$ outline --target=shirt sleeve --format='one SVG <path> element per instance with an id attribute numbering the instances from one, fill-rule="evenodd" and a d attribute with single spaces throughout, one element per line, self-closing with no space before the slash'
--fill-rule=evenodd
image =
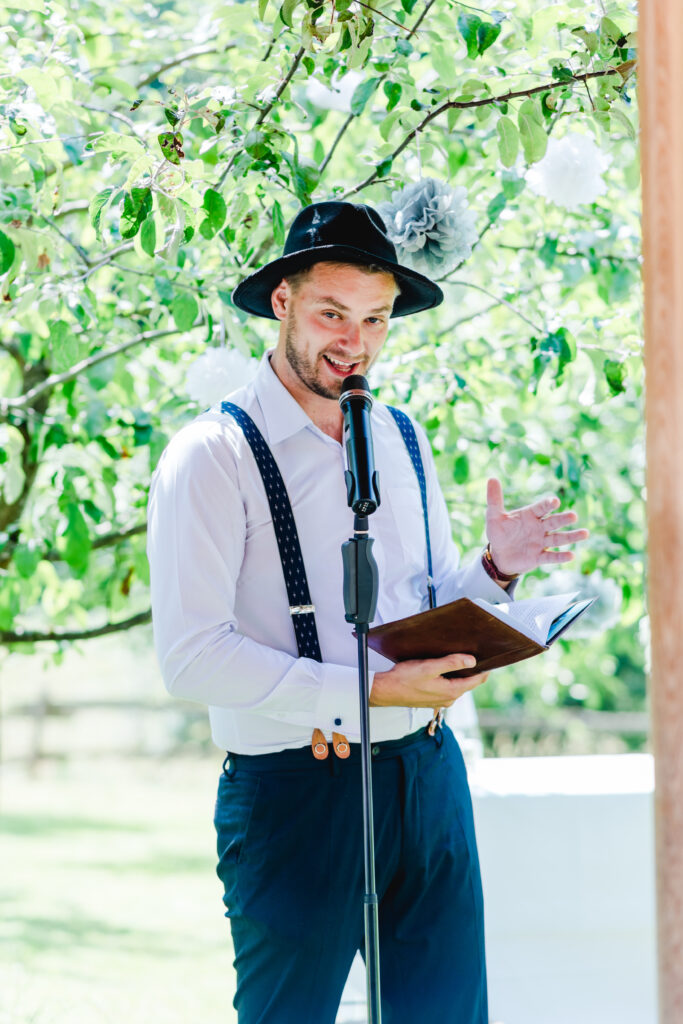
<path id="1" fill-rule="evenodd" d="M 299 658 L 238 633 L 235 612 L 236 588 L 245 549 L 247 529 L 246 512 L 239 486 L 234 445 L 226 428 L 212 421 L 197 421 L 182 429 L 169 443 L 152 478 L 148 511 L 148 550 L 154 638 L 164 684 L 173 695 L 219 707 L 239 709 L 325 730 L 338 718 L 355 722 L 358 716 L 357 670 L 349 667 Z"/>
<path id="2" fill-rule="evenodd" d="M 485 572 L 479 554 L 468 565 L 460 566 L 459 553 L 452 536 L 452 528 L 444 496 L 439 482 L 429 440 L 419 424 L 415 424 L 425 472 L 428 501 L 428 508 L 434 582 L 438 607 L 462 597 L 482 598 L 492 603 L 509 603 L 513 598 L 515 586 L 514 581 L 506 590 L 500 586 Z"/>

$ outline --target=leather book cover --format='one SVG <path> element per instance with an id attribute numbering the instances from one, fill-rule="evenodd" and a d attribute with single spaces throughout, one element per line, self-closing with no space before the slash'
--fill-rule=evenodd
<path id="1" fill-rule="evenodd" d="M 476 656 L 477 664 L 474 668 L 458 670 L 444 674 L 449 678 L 466 677 L 532 657 L 548 648 L 523 635 L 514 626 L 502 621 L 467 598 L 462 598 L 448 604 L 372 628 L 368 632 L 368 643 L 371 648 L 394 662 L 441 657 L 455 653 L 466 653 Z"/>

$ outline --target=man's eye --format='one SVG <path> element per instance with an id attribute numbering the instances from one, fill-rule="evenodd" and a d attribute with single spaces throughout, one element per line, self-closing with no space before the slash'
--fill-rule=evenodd
<path id="1" fill-rule="evenodd" d="M 335 312 L 331 311 L 324 311 L 323 314 L 324 317 L 331 317 L 329 318 L 337 317 L 339 314 Z"/>
<path id="2" fill-rule="evenodd" d="M 371 322 L 374 325 L 380 324 L 384 323 L 382 319 L 378 317 L 369 317 L 367 322 Z"/>

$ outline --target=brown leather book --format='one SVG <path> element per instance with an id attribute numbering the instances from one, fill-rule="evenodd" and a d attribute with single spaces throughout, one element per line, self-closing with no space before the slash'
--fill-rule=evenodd
<path id="1" fill-rule="evenodd" d="M 445 674 L 448 678 L 465 677 L 513 663 L 536 655 L 547 649 L 596 599 L 590 598 L 575 602 L 567 601 L 568 607 L 554 619 L 549 628 L 545 643 L 538 642 L 516 628 L 513 621 L 503 621 L 485 608 L 467 598 L 461 598 L 451 603 L 369 629 L 368 643 L 371 648 L 394 662 L 409 660 L 443 657 L 455 653 L 473 654 L 477 660 L 476 668 L 458 670 Z"/>

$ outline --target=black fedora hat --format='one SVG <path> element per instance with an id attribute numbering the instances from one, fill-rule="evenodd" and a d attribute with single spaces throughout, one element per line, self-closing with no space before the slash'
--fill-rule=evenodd
<path id="1" fill-rule="evenodd" d="M 285 244 L 283 256 L 269 263 L 244 279 L 233 292 L 232 301 L 239 308 L 254 315 L 275 319 L 271 303 L 271 293 L 284 277 L 319 262 L 329 261 L 382 267 L 395 276 L 401 290 L 395 301 L 391 317 L 401 316 L 437 306 L 443 301 L 443 294 L 439 286 L 424 276 L 399 264 L 394 246 L 387 234 L 385 225 L 379 214 L 369 206 L 338 201 L 327 201 L 310 205 L 301 210 L 292 224 Z"/>

